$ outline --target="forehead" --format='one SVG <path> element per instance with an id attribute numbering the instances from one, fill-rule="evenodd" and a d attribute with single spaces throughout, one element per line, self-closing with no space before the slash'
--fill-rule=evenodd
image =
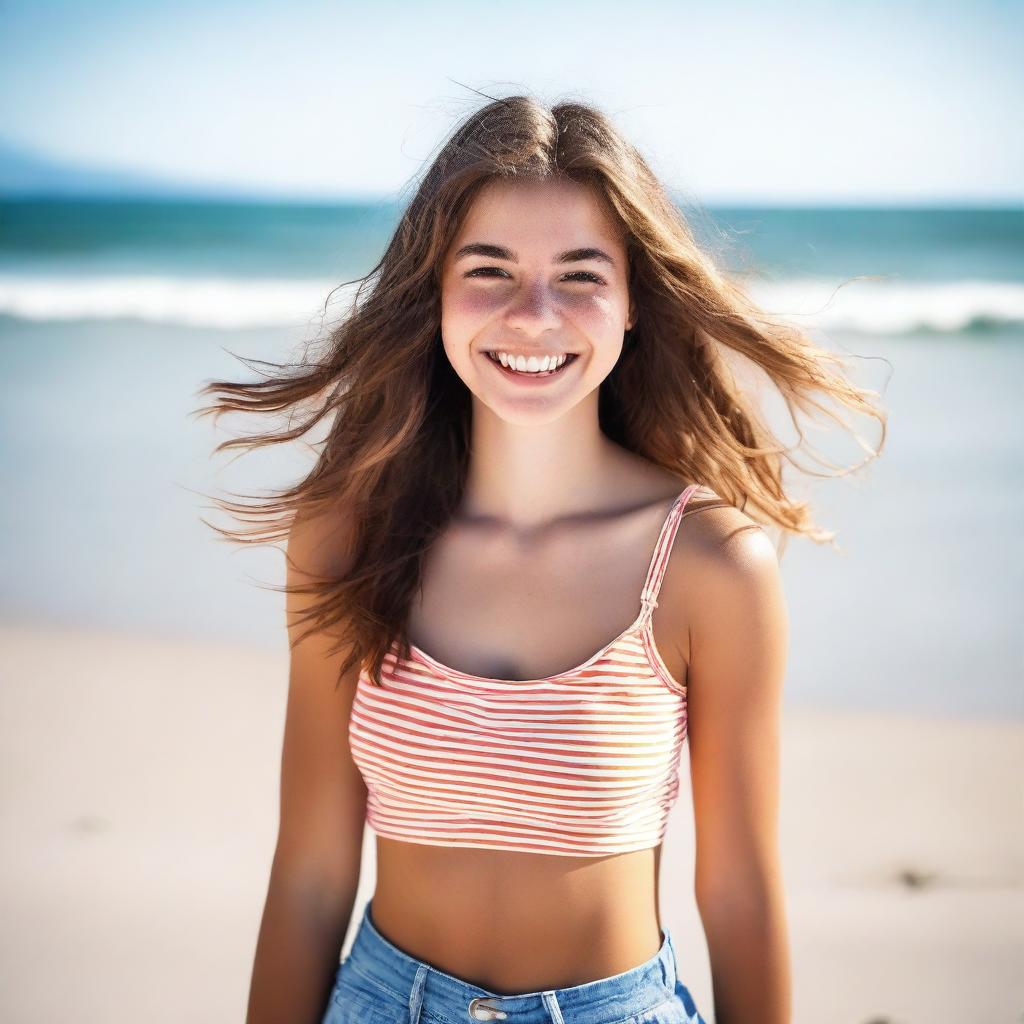
<path id="1" fill-rule="evenodd" d="M 493 181 L 484 186 L 474 199 L 455 240 L 456 244 L 467 241 L 488 242 L 506 245 L 516 251 L 544 250 L 559 251 L 573 247 L 602 242 L 607 246 L 621 245 L 621 230 L 597 189 L 574 181 L 550 179 L 541 181 Z"/>

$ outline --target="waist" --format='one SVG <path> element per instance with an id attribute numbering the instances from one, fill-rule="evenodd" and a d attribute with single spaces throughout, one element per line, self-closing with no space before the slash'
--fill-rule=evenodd
<path id="1" fill-rule="evenodd" d="M 594 859 L 546 856 L 502 851 L 454 849 L 405 843 L 377 837 L 377 882 L 372 901 L 372 917 L 380 933 L 406 954 L 445 972 L 495 992 L 523 992 L 582 984 L 630 970 L 654 956 L 663 940 L 657 902 L 659 848 Z"/>
<path id="2" fill-rule="evenodd" d="M 477 1020 L 507 1019 L 512 1024 L 547 1024 L 556 1005 L 563 1019 L 583 1022 L 625 1019 L 677 998 L 677 966 L 673 942 L 668 929 L 661 930 L 657 950 L 650 957 L 626 970 L 577 985 L 556 985 L 504 993 L 441 970 L 426 961 L 409 955 L 390 940 L 378 926 L 372 900 L 366 904 L 350 954 L 339 968 L 342 990 L 351 994 L 368 992 L 375 1006 L 389 1005 L 406 1014 L 415 1004 L 415 1015 L 410 1019 Z"/>

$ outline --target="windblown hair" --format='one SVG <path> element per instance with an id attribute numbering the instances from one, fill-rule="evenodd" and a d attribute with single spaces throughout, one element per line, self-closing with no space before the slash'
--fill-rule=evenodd
<path id="1" fill-rule="evenodd" d="M 629 288 L 638 313 L 631 339 L 599 391 L 599 427 L 614 442 L 677 474 L 682 484 L 698 481 L 763 525 L 829 543 L 834 536 L 811 523 L 807 504 L 787 497 L 782 482 L 783 459 L 795 465 L 793 451 L 808 444 L 796 414 L 816 411 L 849 428 L 826 401 L 872 417 L 882 425 L 878 446 L 862 448 L 876 458 L 885 439 L 886 414 L 870 401 L 875 392 L 856 386 L 842 374 L 843 357 L 818 346 L 796 325 L 771 317 L 719 271 L 641 155 L 597 108 L 575 101 L 547 107 L 529 95 L 494 99 L 465 118 L 444 143 L 417 186 L 378 264 L 360 282 L 348 313 L 294 363 L 261 363 L 264 379 L 251 383 L 210 382 L 198 393 L 216 397 L 199 415 L 233 412 L 287 413 L 287 428 L 225 440 L 214 450 L 285 443 L 304 437 L 322 421 L 327 427 L 312 470 L 297 484 L 247 506 L 215 497 L 217 504 L 239 518 L 263 520 L 262 527 L 240 531 L 212 528 L 235 542 L 264 543 L 287 537 L 296 518 L 343 510 L 350 555 L 344 572 L 285 590 L 317 596 L 300 621 L 312 623 L 295 644 L 317 629 L 340 635 L 335 649 L 350 648 L 338 679 L 359 660 L 378 686 L 383 658 L 395 640 L 408 658 L 407 616 L 420 582 L 424 554 L 457 510 L 468 470 L 471 395 L 448 361 L 440 338 L 440 286 L 443 258 L 480 189 L 495 179 L 566 179 L 592 187 L 623 231 L 629 263 Z M 728 364 L 734 354 L 764 374 L 784 400 L 801 443 L 788 449 L 772 433 Z"/>

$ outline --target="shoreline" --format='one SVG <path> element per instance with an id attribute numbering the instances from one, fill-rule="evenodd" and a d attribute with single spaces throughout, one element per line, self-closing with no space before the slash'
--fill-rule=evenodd
<path id="1" fill-rule="evenodd" d="M 238 1019 L 243 1015 L 251 962 L 276 834 L 280 745 L 287 691 L 287 644 L 273 650 L 73 626 L 0 621 L 7 837 L 3 891 L 10 924 L 1 940 L 11 983 L 1 999 L 9 1019 L 54 1019 L 67 1013 L 66 991 L 73 990 L 76 1020 L 111 1023 L 144 1014 L 153 1021 Z M 1019 782 L 1024 752 L 1024 721 L 783 707 L 780 836 L 792 954 L 795 1023 L 1014 1020 L 1024 1006 L 1019 960 L 1024 943 L 1024 845 Z M 711 986 L 703 936 L 692 898 L 692 809 L 685 747 L 679 799 L 665 839 L 660 898 L 663 917 L 677 939 L 681 974 L 710 1024 Z M 373 833 L 367 828 L 364 866 L 346 949 L 374 884 Z"/>

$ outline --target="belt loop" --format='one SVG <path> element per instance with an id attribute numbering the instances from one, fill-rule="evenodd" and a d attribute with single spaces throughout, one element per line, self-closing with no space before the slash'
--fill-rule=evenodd
<path id="1" fill-rule="evenodd" d="M 425 965 L 421 965 L 417 970 L 409 997 L 409 1024 L 418 1024 L 421 1013 L 426 976 L 429 968 Z"/>
<path id="2" fill-rule="evenodd" d="M 663 970 L 666 974 L 665 983 L 667 987 L 674 990 L 678 979 L 678 966 L 674 942 L 668 925 L 664 926 L 665 936 L 666 957 L 662 964 Z"/>
<path id="3" fill-rule="evenodd" d="M 542 993 L 542 999 L 551 1017 L 552 1024 L 565 1024 L 557 998 L 554 990 L 549 990 Z"/>

